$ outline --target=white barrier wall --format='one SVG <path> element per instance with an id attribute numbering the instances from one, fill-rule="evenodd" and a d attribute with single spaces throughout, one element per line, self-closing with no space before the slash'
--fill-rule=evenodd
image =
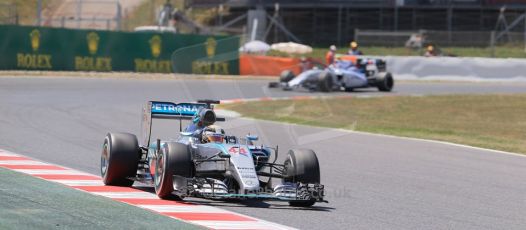
<path id="1" fill-rule="evenodd" d="M 383 58 L 387 61 L 387 67 L 388 71 L 393 73 L 396 79 L 409 79 L 452 80 L 479 80 L 500 81 L 505 80 L 522 81 L 526 81 L 526 59 L 520 59 L 510 58 L 506 59 L 498 58 L 477 58 L 455 57 L 402 57 L 388 56 Z"/>

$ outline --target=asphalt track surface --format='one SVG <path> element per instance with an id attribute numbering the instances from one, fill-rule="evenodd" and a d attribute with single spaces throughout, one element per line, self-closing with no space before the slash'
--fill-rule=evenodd
<path id="1" fill-rule="evenodd" d="M 279 145 L 281 150 L 279 163 L 291 147 L 312 148 L 318 153 L 322 174 L 322 183 L 326 185 L 329 204 L 319 204 L 310 209 L 293 208 L 278 202 L 244 202 L 232 203 L 194 199 L 188 199 L 197 203 L 208 204 L 274 222 L 303 229 L 523 229 L 526 224 L 526 157 L 498 153 L 491 151 L 430 142 L 302 126 L 290 125 L 238 118 L 234 118 L 221 125 L 230 133 L 241 135 L 248 133 L 259 135 L 263 144 Z M 308 92 L 287 92 L 265 89 L 266 82 L 255 80 L 234 81 L 228 80 L 153 80 L 73 78 L 0 78 L 0 146 L 4 149 L 45 161 L 99 175 L 100 151 L 105 133 L 120 131 L 139 134 L 141 108 L 147 100 L 189 101 L 205 98 L 227 99 L 265 97 L 279 97 L 295 95 L 314 95 Z M 397 84 L 395 92 L 391 94 L 379 93 L 374 90 L 366 90 L 349 94 L 359 96 L 408 94 L 412 95 L 478 93 L 517 93 L 526 92 L 526 83 L 486 83 L 402 82 Z M 178 124 L 157 125 L 158 137 L 178 132 Z"/>

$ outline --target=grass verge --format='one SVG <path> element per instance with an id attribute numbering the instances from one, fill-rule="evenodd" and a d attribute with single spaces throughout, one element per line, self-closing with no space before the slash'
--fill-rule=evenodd
<path id="1" fill-rule="evenodd" d="M 236 111 L 247 117 L 284 122 L 334 128 L 340 128 L 367 132 L 445 141 L 474 146 L 526 154 L 526 99 L 526 94 L 516 94 L 512 95 L 466 95 L 426 96 L 422 97 L 406 96 L 363 98 L 332 98 L 328 99 L 268 101 L 222 105 L 221 108 Z"/>
<path id="2" fill-rule="evenodd" d="M 378 56 L 422 56 L 422 51 L 412 49 L 404 47 L 390 47 L 369 46 L 365 47 L 360 47 L 360 49 L 365 55 Z M 460 57 L 492 57 L 492 52 L 490 48 L 486 47 L 441 47 L 442 53 L 453 55 Z M 523 46 L 517 45 L 504 45 L 495 47 L 495 58 L 526 58 L 526 53 Z M 328 47 L 319 47 L 313 48 L 313 52 L 307 56 L 320 60 L 325 62 L 325 57 Z M 290 56 L 287 54 L 275 51 L 271 51 L 268 55 L 277 56 Z M 344 54 L 348 52 L 348 47 L 340 47 L 337 51 L 338 54 Z"/>
<path id="3" fill-rule="evenodd" d="M 136 207 L 83 192 L 54 183 L 46 181 L 0 167 L 0 229 L 155 229 L 203 229 L 197 226 L 189 224 Z"/>

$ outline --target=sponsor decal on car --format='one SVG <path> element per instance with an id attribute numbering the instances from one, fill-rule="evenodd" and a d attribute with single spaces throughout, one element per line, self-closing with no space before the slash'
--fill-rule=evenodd
<path id="1" fill-rule="evenodd" d="M 192 116 L 196 114 L 200 109 L 205 107 L 205 105 L 204 104 L 182 103 L 178 104 L 172 103 L 162 103 L 152 102 L 151 113 L 170 114 L 183 115 Z"/>
<path id="2" fill-rule="evenodd" d="M 238 154 L 243 155 L 248 157 L 248 152 L 245 148 L 237 146 L 233 146 L 227 151 L 231 154 Z"/>
<path id="3" fill-rule="evenodd" d="M 256 172 L 255 174 L 255 169 L 251 167 L 237 167 L 238 170 L 241 177 L 247 179 L 256 179 L 257 177 Z"/>

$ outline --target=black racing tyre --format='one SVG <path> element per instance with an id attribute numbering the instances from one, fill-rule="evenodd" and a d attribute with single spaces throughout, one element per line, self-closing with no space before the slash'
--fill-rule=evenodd
<path id="1" fill-rule="evenodd" d="M 281 72 L 280 77 L 280 82 L 285 82 L 285 83 L 290 81 L 295 77 L 294 73 L 290 70 L 285 70 Z"/>
<path id="2" fill-rule="evenodd" d="M 162 199 L 182 199 L 182 198 L 171 193 L 174 191 L 173 186 L 173 176 L 176 175 L 186 177 L 191 177 L 192 171 L 192 164 L 190 152 L 185 144 L 174 142 L 168 142 L 163 145 L 155 160 L 154 186 L 157 196 Z"/>
<path id="3" fill-rule="evenodd" d="M 394 80 L 391 74 L 392 73 L 386 72 L 388 73 L 379 73 L 379 75 L 376 81 L 377 82 L 377 86 L 379 90 L 379 91 L 386 92 L 390 92 L 394 86 Z"/>
<path id="4" fill-rule="evenodd" d="M 295 182 L 318 184 L 320 183 L 320 172 L 319 163 L 316 155 L 314 151 L 309 149 L 293 149 L 288 152 L 288 155 L 284 163 L 285 167 L 284 172 L 284 182 L 290 182 L 297 183 Z M 303 207 L 308 207 L 312 206 L 315 202 L 315 200 L 307 200 L 305 201 L 291 201 L 288 203 L 292 206 Z"/>
<path id="5" fill-rule="evenodd" d="M 278 88 L 280 84 L 279 82 L 269 82 L 268 85 L 269 88 Z"/>
<path id="6" fill-rule="evenodd" d="M 127 178 L 136 176 L 137 169 L 140 156 L 140 152 L 137 139 L 135 135 L 127 133 L 108 133 L 105 139 L 101 156 L 101 174 L 104 184 L 107 185 L 126 186 L 128 187 L 133 185 L 134 181 Z"/>
<path id="7" fill-rule="evenodd" d="M 318 76 L 318 89 L 322 92 L 328 92 L 332 91 L 333 81 L 331 74 L 329 72 L 323 71 Z"/>

